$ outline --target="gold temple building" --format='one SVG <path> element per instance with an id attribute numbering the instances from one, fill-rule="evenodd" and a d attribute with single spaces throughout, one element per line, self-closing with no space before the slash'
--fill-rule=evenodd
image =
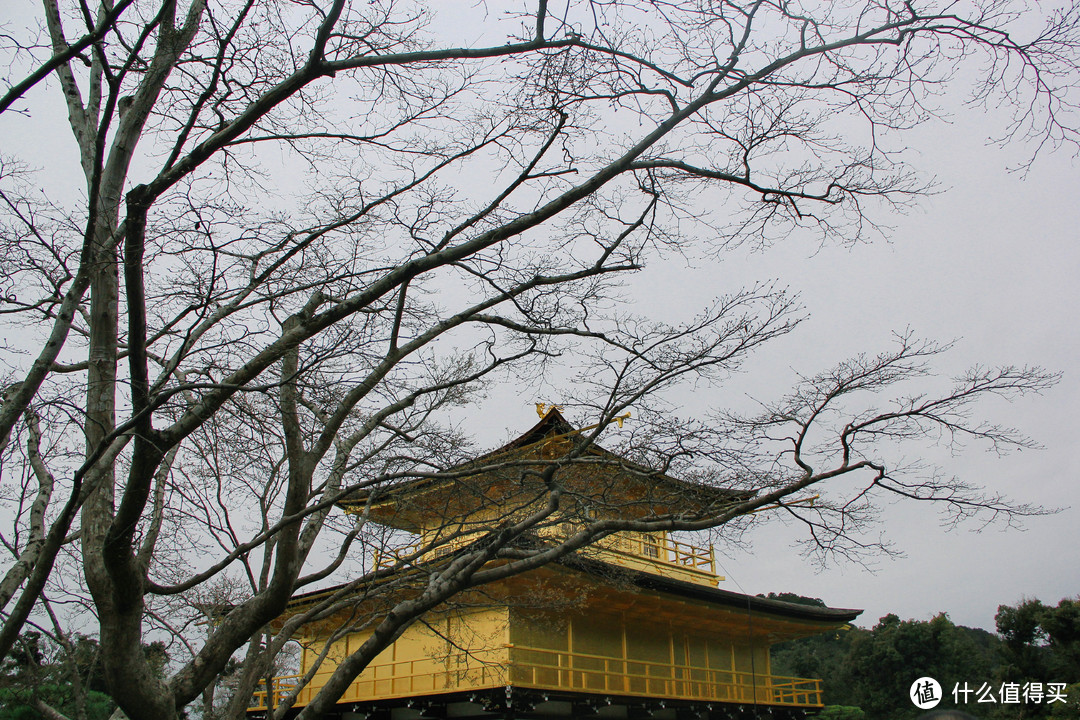
<path id="1" fill-rule="evenodd" d="M 550 720 L 572 718 L 677 720 L 767 717 L 796 720 L 823 706 L 821 680 L 772 675 L 770 645 L 835 629 L 854 619 L 861 611 L 790 603 L 722 590 L 712 547 L 692 544 L 664 533 L 620 531 L 548 565 L 467 591 L 412 625 L 353 681 L 336 706 L 339 720 L 510 719 Z M 657 517 L 678 502 L 724 504 L 748 495 L 699 485 L 648 471 L 593 444 L 563 465 L 580 440 L 579 432 L 554 408 L 519 439 L 438 477 L 412 481 L 384 496 L 350 498 L 343 508 L 368 513 L 369 521 L 414 536 L 415 543 L 373 559 L 377 567 L 417 568 L 449 558 L 493 527 L 533 509 L 546 496 L 545 471 L 555 472 L 564 491 L 557 513 L 531 533 L 532 551 L 572 534 L 581 524 L 616 515 L 621 518 Z M 250 713 L 257 716 L 290 691 L 321 655 L 326 655 L 309 683 L 298 692 L 291 714 L 308 704 L 343 658 L 370 637 L 370 630 L 342 631 L 346 621 L 334 617 L 302 628 L 300 674 L 277 678 L 253 699 Z M 295 597 L 293 613 L 331 592 L 326 590 Z"/>

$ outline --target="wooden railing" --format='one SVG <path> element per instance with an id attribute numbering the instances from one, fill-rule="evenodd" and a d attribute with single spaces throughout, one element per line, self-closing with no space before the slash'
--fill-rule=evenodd
<path id="1" fill-rule="evenodd" d="M 438 660 L 427 658 L 372 665 L 349 686 L 340 701 L 348 702 L 419 696 L 502 687 L 509 684 L 525 688 L 716 702 L 744 703 L 805 707 L 822 707 L 821 680 L 779 676 L 674 663 L 664 663 L 514 645 L 507 645 L 482 654 L 497 653 L 509 658 L 507 663 L 480 662 L 476 653 L 460 653 Z M 294 688 L 299 675 L 273 678 L 271 698 L 274 707 Z M 297 695 L 296 707 L 304 706 L 318 690 L 325 677 L 317 677 Z M 267 710 L 267 693 L 265 689 L 254 694 L 248 710 Z"/>
<path id="2" fill-rule="evenodd" d="M 668 538 L 666 541 L 668 545 L 669 561 L 673 564 L 702 570 L 715 574 L 715 557 L 712 545 L 700 546 Z"/>
<path id="3" fill-rule="evenodd" d="M 600 540 L 584 552 L 591 553 L 598 559 L 637 570 L 713 587 L 724 578 L 716 574 L 713 547 L 706 545 L 700 546 L 666 537 L 659 537 L 642 533 L 617 533 Z"/>
<path id="4" fill-rule="evenodd" d="M 262 683 L 263 689 L 255 692 L 249 704 L 248 711 L 266 710 L 268 693 L 271 699 L 270 707 L 277 707 L 294 688 L 302 676 L 298 674 L 292 675 L 276 676 L 271 679 L 270 694 L 266 688 L 266 682 Z"/>
<path id="5" fill-rule="evenodd" d="M 376 549 L 374 553 L 374 562 L 375 568 L 381 570 L 393 568 L 405 559 L 413 556 L 420 550 L 420 543 L 416 542 L 402 547 L 388 550 Z"/>
<path id="6" fill-rule="evenodd" d="M 712 545 L 700 546 L 667 537 L 663 538 L 642 534 L 618 533 L 598 542 L 595 546 L 602 550 L 610 550 L 657 563 L 691 569 L 715 575 L 715 559 Z"/>
<path id="7" fill-rule="evenodd" d="M 510 647 L 509 684 L 538 689 L 563 690 L 677 699 L 810 707 L 822 706 L 821 680 L 776 676 L 751 672 L 709 668 L 673 663 L 662 663 L 517 646 Z"/>
<path id="8" fill-rule="evenodd" d="M 659 538 L 645 534 L 617 533 L 597 542 L 593 547 L 601 552 L 607 551 L 625 555 L 651 563 L 686 569 L 715 576 L 715 557 L 712 545 L 697 545 L 670 538 Z M 421 541 L 391 550 L 377 550 L 374 556 L 375 566 L 379 569 L 392 568 L 406 558 L 414 557 L 421 547 Z M 435 557 L 452 552 L 466 543 L 457 543 L 438 547 L 423 558 Z M 570 536 L 577 528 L 568 524 L 553 534 L 557 537 Z"/>
<path id="9" fill-rule="evenodd" d="M 491 649 L 458 653 L 441 658 L 427 657 L 415 659 L 372 664 L 346 689 L 338 702 L 350 702 L 378 699 L 421 696 L 451 692 L 505 686 L 507 675 L 507 663 L 483 659 L 494 657 L 506 658 L 507 646 L 502 645 Z M 273 678 L 270 696 L 275 708 L 295 687 L 301 675 L 287 675 Z M 305 706 L 328 678 L 334 667 L 328 667 L 325 673 L 316 674 L 310 683 L 298 692 L 294 707 Z M 265 687 L 255 692 L 249 704 L 248 711 L 266 710 L 268 693 Z"/>

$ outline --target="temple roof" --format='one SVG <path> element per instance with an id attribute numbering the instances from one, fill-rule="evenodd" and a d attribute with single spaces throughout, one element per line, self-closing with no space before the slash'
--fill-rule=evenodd
<path id="1" fill-rule="evenodd" d="M 388 487 L 358 492 L 338 503 L 347 510 L 365 508 L 373 521 L 392 527 L 416 532 L 427 523 L 479 512 L 483 506 L 505 506 L 513 503 L 512 494 L 524 495 L 526 470 L 535 476 L 540 468 L 563 463 L 572 456 L 580 476 L 573 490 L 577 496 L 588 499 L 590 482 L 596 499 L 612 500 L 614 495 L 634 494 L 640 507 L 650 506 L 652 511 L 683 501 L 712 506 L 748 497 L 753 493 L 680 480 L 618 455 L 587 439 L 584 434 L 592 428 L 579 429 L 570 424 L 556 408 L 552 408 L 533 426 L 510 442 L 470 460 L 435 474 L 403 481 Z M 587 478 L 582 470 L 587 467 L 589 472 Z"/>

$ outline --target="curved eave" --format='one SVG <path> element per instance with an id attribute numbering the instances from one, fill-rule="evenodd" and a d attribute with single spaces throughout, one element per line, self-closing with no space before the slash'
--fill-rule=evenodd
<path id="1" fill-rule="evenodd" d="M 638 588 L 666 593 L 680 597 L 732 608 L 741 611 L 749 611 L 786 619 L 838 625 L 850 622 L 862 613 L 862 609 L 834 608 L 793 603 L 739 593 L 620 567 L 596 559 L 571 556 L 559 562 L 566 567 L 601 577 L 617 576 L 622 581 L 628 582 Z"/>

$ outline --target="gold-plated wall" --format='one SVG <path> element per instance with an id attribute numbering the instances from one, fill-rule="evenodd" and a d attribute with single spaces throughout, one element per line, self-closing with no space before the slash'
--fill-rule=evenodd
<path id="1" fill-rule="evenodd" d="M 748 637 L 710 635 L 676 619 L 658 617 L 652 622 L 615 614 L 564 615 L 533 610 L 512 610 L 510 626 L 510 680 L 513 685 L 532 688 L 647 697 L 812 706 L 821 705 L 819 680 L 774 677 L 770 673 L 767 645 L 752 646 Z"/>
<path id="2" fill-rule="evenodd" d="M 820 681 L 770 676 L 767 645 L 752 646 L 748 636 L 701 632 L 687 619 L 657 617 L 651 622 L 619 612 L 606 613 L 568 606 L 560 610 L 501 606 L 439 616 L 411 627 L 352 683 L 340 701 L 348 702 L 410 697 L 503 687 L 508 684 L 527 688 L 630 696 L 806 706 L 820 706 Z M 367 639 L 367 633 L 356 633 L 336 642 L 308 688 L 299 693 L 297 706 L 305 705 L 329 677 L 344 653 L 354 651 Z M 325 638 L 310 638 L 304 651 L 302 672 L 309 670 L 325 643 Z M 257 706 L 265 706 L 265 692 L 256 697 Z"/>
<path id="3" fill-rule="evenodd" d="M 348 688 L 340 702 L 360 701 L 379 698 L 407 697 L 504 685 L 507 660 L 507 607 L 496 607 L 434 617 L 422 623 L 415 623 L 394 643 L 380 654 Z M 354 652 L 369 638 L 371 632 L 357 632 L 335 641 L 309 684 L 298 696 L 297 706 L 305 705 L 328 680 L 346 654 Z M 316 636 L 303 640 L 300 675 L 304 674 L 317 663 L 328 638 Z"/>
<path id="4" fill-rule="evenodd" d="M 639 617 L 627 618 L 619 615 L 583 614 L 568 615 L 547 611 L 515 609 L 511 611 L 510 640 L 513 651 L 511 659 L 526 663 L 557 653 L 573 660 L 575 670 L 607 672 L 614 666 L 622 667 L 624 674 L 636 678 L 631 684 L 633 691 L 648 695 L 655 694 L 657 685 L 642 678 L 672 679 L 678 677 L 680 668 L 737 674 L 763 678 L 770 674 L 768 647 L 764 645 L 752 648 L 748 637 L 736 637 L 705 634 L 688 624 L 679 625 L 676 618 L 656 618 L 654 622 L 644 624 Z"/>

